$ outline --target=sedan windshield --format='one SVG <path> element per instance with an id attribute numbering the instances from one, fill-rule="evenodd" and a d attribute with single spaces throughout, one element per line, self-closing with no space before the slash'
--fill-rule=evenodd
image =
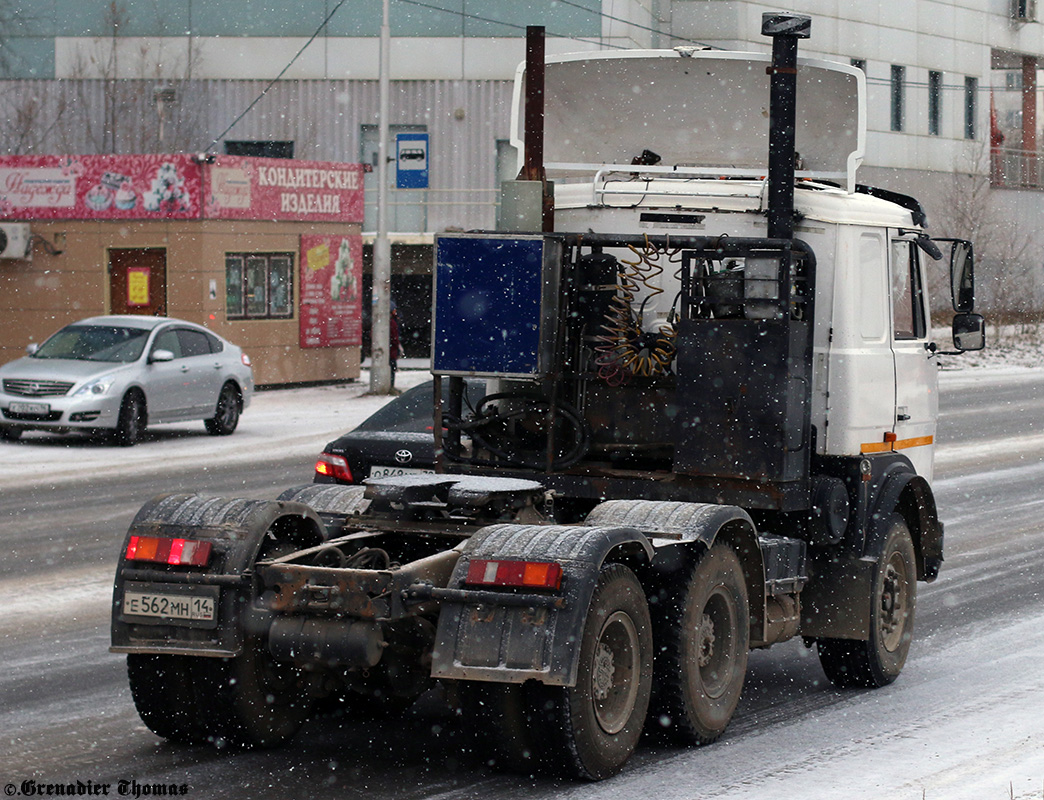
<path id="1" fill-rule="evenodd" d="M 105 325 L 70 325 L 60 330 L 40 346 L 32 357 L 44 359 L 66 359 L 92 361 L 129 363 L 135 361 L 142 353 L 150 332 L 146 329 Z"/>

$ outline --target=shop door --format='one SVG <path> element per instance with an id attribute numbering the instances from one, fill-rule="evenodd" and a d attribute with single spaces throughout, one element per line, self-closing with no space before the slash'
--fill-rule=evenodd
<path id="1" fill-rule="evenodd" d="M 161 248 L 144 248 L 140 249 L 109 249 L 109 260 L 110 309 L 112 314 L 137 314 L 153 316 L 166 316 L 166 250 Z"/>

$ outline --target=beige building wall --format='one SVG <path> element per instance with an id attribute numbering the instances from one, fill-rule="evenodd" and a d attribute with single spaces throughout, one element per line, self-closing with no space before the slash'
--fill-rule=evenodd
<path id="1" fill-rule="evenodd" d="M 346 235 L 360 232 L 359 224 L 204 220 L 200 221 L 134 221 L 38 221 L 30 223 L 34 241 L 31 261 L 0 260 L 0 364 L 22 356 L 29 342 L 40 342 L 67 323 L 112 311 L 108 273 L 109 249 L 163 248 L 166 252 L 167 315 L 199 323 L 243 348 L 251 359 L 257 385 L 358 379 L 361 359 L 359 346 L 302 349 L 299 343 L 300 283 L 300 236 L 309 234 Z M 294 254 L 294 314 L 291 319 L 228 320 L 225 305 L 225 253 L 289 252 Z"/>

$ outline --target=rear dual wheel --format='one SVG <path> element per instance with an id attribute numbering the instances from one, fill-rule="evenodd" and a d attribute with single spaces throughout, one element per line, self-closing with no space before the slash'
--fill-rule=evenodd
<path id="1" fill-rule="evenodd" d="M 234 658 L 217 658 L 159 654 L 129 654 L 127 663 L 130 688 L 139 716 L 151 731 L 161 737 L 184 744 L 210 743 L 216 746 L 240 749 L 273 747 L 292 737 L 311 712 L 312 697 L 300 671 L 292 665 L 274 661 L 257 641 L 247 641 L 242 654 Z"/>
<path id="2" fill-rule="evenodd" d="M 548 746 L 547 757 L 551 762 L 573 776 L 593 780 L 605 778 L 619 771 L 633 752 L 641 736 L 648 708 L 653 676 L 653 645 L 651 620 L 645 594 L 635 575 L 625 566 L 614 564 L 602 568 L 591 603 L 581 642 L 577 683 L 572 687 L 534 687 L 543 737 L 541 744 Z"/>
<path id="3" fill-rule="evenodd" d="M 158 736 L 184 744 L 199 744 L 206 741 L 207 736 L 203 711 L 196 697 L 192 675 L 191 658 L 183 655 L 153 654 L 130 654 L 127 658 L 128 679 L 133 700 L 140 717 L 147 727 Z"/>
<path id="4" fill-rule="evenodd" d="M 687 580 L 668 594 L 663 612 L 657 619 L 656 684 L 650 718 L 650 731 L 687 744 L 707 744 L 719 738 L 726 728 L 738 704 L 744 682 L 749 646 L 749 604 L 741 563 L 728 545 L 716 544 L 704 553 L 693 567 Z"/>

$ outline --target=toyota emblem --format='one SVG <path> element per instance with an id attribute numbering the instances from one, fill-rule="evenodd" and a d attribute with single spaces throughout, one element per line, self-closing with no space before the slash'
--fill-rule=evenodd
<path id="1" fill-rule="evenodd" d="M 397 463 L 402 464 L 407 464 L 412 461 L 413 456 L 412 452 L 406 449 L 400 449 L 395 453 L 394 457 Z"/>

